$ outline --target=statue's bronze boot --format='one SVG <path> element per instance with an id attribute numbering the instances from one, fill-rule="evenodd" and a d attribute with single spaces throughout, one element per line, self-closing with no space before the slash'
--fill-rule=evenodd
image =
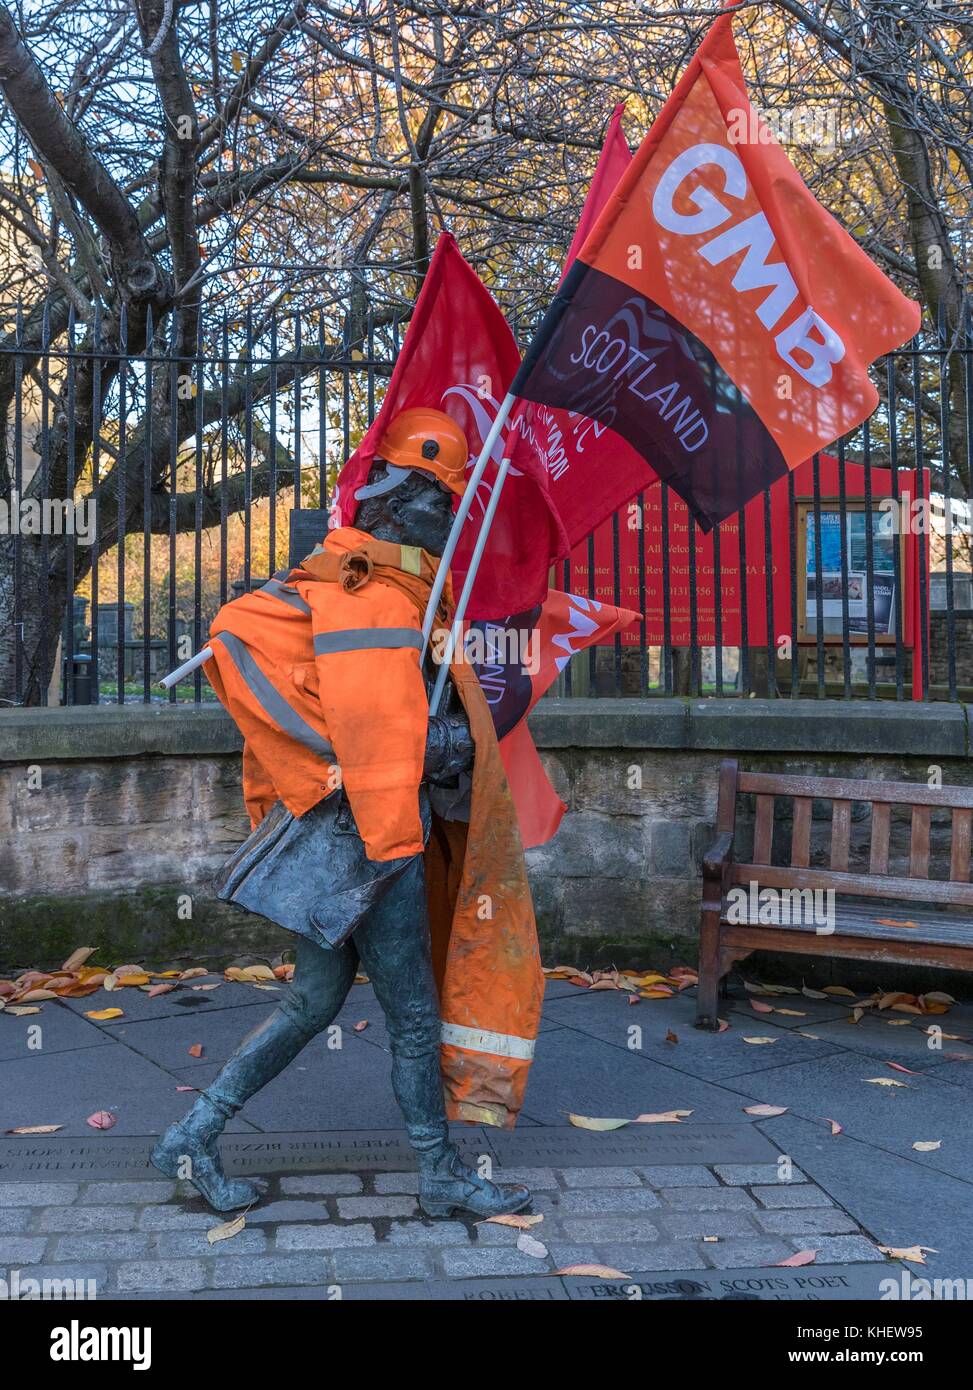
<path id="1" fill-rule="evenodd" d="M 244 1179 L 229 1179 L 224 1173 L 217 1143 L 228 1120 L 238 1113 L 247 1100 L 277 1075 L 302 1050 L 309 1038 L 308 1029 L 299 1027 L 287 1012 L 279 1008 L 248 1036 L 208 1088 L 201 1093 L 187 1116 L 167 1129 L 151 1153 L 151 1163 L 169 1177 L 188 1179 L 215 1211 L 224 1212 L 251 1206 L 262 1196 L 263 1187 Z"/>
<path id="2" fill-rule="evenodd" d="M 449 1140 L 439 1055 L 441 1024 L 434 987 L 411 1008 L 386 1009 L 393 1057 L 392 1076 L 394 1090 L 405 1120 L 409 1141 L 417 1156 L 420 1177 L 419 1206 L 429 1216 L 447 1216 L 454 1211 L 464 1211 L 481 1218 L 515 1212 L 531 1202 L 530 1190 L 522 1184 L 497 1184 L 483 1177 L 463 1162 L 455 1145 Z M 396 1000 L 396 992 L 383 973 L 396 967 L 394 952 L 386 951 L 381 961 L 372 961 L 369 972 L 380 998 Z M 397 981 L 407 974 L 403 966 L 394 977 Z"/>
<path id="3" fill-rule="evenodd" d="M 262 1188 L 246 1179 L 228 1179 L 224 1173 L 218 1147 L 218 1139 L 228 1117 L 224 1116 L 203 1093 L 185 1119 L 170 1126 L 160 1138 L 151 1153 L 151 1163 L 167 1176 L 189 1180 L 214 1210 L 221 1213 L 252 1206 L 262 1194 Z"/>
<path id="4" fill-rule="evenodd" d="M 481 1218 L 517 1212 L 530 1203 L 531 1193 L 524 1184 L 498 1184 L 480 1176 L 462 1160 L 455 1145 L 446 1140 L 430 1151 L 418 1150 L 420 1175 L 419 1206 L 428 1216 L 450 1216 L 455 1211 L 464 1211 Z"/>

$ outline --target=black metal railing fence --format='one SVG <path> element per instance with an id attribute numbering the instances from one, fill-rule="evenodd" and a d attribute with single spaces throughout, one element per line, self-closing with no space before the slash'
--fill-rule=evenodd
<path id="1" fill-rule="evenodd" d="M 9 399 L 3 437 L 6 486 L 0 506 L 6 704 L 35 703 L 39 671 L 48 702 L 200 700 L 211 694 L 200 673 L 166 694 L 157 679 L 201 646 L 217 607 L 290 560 L 290 535 L 323 522 L 339 467 L 373 416 L 400 343 L 399 324 L 368 325 L 358 342 L 329 343 L 323 324 L 295 315 L 256 321 L 250 314 L 200 331 L 196 354 L 176 357 L 161 349 L 106 352 L 95 325 L 70 325 L 66 337 L 30 349 L 19 325 L 0 352 Z M 810 489 L 802 498 L 793 475 L 776 484 L 785 494 L 771 490 L 708 541 L 687 525 L 685 579 L 674 585 L 676 549 L 667 487 L 660 483 L 610 519 L 598 545 L 611 553 L 608 579 L 598 579 L 595 539 L 581 545 L 552 578 L 563 589 L 645 611 L 649 590 L 659 595 L 657 611 L 630 635 L 573 657 L 557 685 L 560 694 L 945 698 L 973 697 L 973 627 L 968 496 L 973 460 L 973 350 L 969 333 L 957 344 L 941 328 L 875 364 L 881 403 L 868 422 L 834 446 L 837 495 L 822 487 L 822 461 L 809 463 Z M 701 585 L 700 557 L 710 545 L 712 583 Z M 731 623 L 725 600 L 732 591 L 740 603 Z"/>

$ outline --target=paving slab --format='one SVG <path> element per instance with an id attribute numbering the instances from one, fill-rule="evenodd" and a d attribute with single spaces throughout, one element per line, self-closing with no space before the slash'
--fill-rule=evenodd
<path id="1" fill-rule="evenodd" d="M 929 1071 L 939 1067 L 948 1067 L 947 1054 L 953 1054 L 949 1061 L 964 1058 L 973 1063 L 973 1045 L 953 1040 L 944 1040 L 939 1047 L 929 1045 L 933 1040 L 924 1030 L 930 1026 L 939 1026 L 945 1034 L 957 1031 L 942 1016 L 903 1021 L 902 1016 L 884 1012 L 880 1014 L 865 1014 L 858 1024 L 851 1024 L 847 1019 L 818 1025 L 813 1029 L 823 1041 L 830 1042 L 843 1049 Z M 962 1066 L 958 1065 L 942 1072 L 942 1079 L 951 1079 L 961 1073 Z"/>
<path id="2" fill-rule="evenodd" d="M 0 1061 L 31 1059 L 41 1054 L 65 1052 L 104 1044 L 108 1041 L 103 1031 L 94 1023 L 79 1015 L 59 1002 L 49 1001 L 38 1006 L 39 1013 L 17 1016 L 5 1010 L 0 1011 Z"/>
<path id="3" fill-rule="evenodd" d="M 826 1128 L 793 1114 L 788 1114 L 760 1124 L 784 1152 L 791 1154 L 814 1183 L 857 1218 L 879 1245 L 904 1249 L 920 1243 L 936 1251 L 926 1255 L 927 1267 L 913 1267 L 914 1275 L 973 1278 L 973 1173 L 956 1176 L 934 1169 L 927 1160 L 936 1155 L 912 1154 L 906 1157 L 887 1151 L 880 1131 L 873 1133 L 874 1143 L 845 1134 L 832 1137 Z M 903 1266 L 895 1265 L 892 1273 L 898 1278 Z"/>
<path id="4" fill-rule="evenodd" d="M 159 1018 L 194 1016 L 229 1008 L 251 1006 L 256 1002 L 263 1002 L 273 996 L 248 985 L 224 980 L 221 973 L 214 973 L 179 984 L 170 992 L 152 997 L 143 988 L 131 986 L 109 992 L 103 989 L 82 999 L 68 999 L 59 1001 L 73 1012 L 83 1015 L 87 1010 L 120 1007 L 130 1021 L 147 1021 Z M 174 982 L 153 979 L 153 985 Z M 197 988 L 205 985 L 217 985 L 215 989 Z"/>
<path id="5" fill-rule="evenodd" d="M 529 1131 L 492 1131 L 489 1140 L 503 1168 L 551 1167 L 588 1169 L 653 1167 L 708 1164 L 720 1161 L 739 1163 L 775 1162 L 779 1151 L 753 1124 L 697 1122 L 693 1120 L 677 1124 L 631 1125 L 619 1130 L 597 1133 L 571 1127 L 547 1126 Z"/>
<path id="6" fill-rule="evenodd" d="M 284 1115 L 289 1126 L 296 1130 L 387 1128 L 398 1129 L 403 1122 L 390 1083 L 391 1058 L 383 1049 L 366 1045 L 357 1035 L 344 1031 L 342 1048 L 332 1050 L 323 1036 L 313 1039 L 294 1061 L 248 1101 L 242 1113 L 248 1124 L 259 1130 L 276 1131 Z M 176 1074 L 181 1083 L 201 1088 L 212 1082 L 223 1062 L 210 1062 L 205 1065 L 181 1068 Z M 183 1097 L 188 1106 L 193 1097 Z"/>
<path id="7" fill-rule="evenodd" d="M 719 1013 L 730 1021 L 733 1028 L 741 1027 L 740 1019 L 772 1021 L 775 1027 L 816 1032 L 823 1023 L 844 1021 L 857 999 L 829 997 L 823 1000 L 807 997 L 801 993 L 776 996 L 749 993 L 732 996 L 721 1003 Z M 752 1006 L 751 1000 L 755 1000 L 757 1004 L 770 1006 L 775 1012 L 767 1015 Z"/>
<path id="8" fill-rule="evenodd" d="M 350 1030 L 359 1038 L 389 1051 L 388 1031 L 383 1011 L 372 986 L 368 984 L 353 985 L 346 1002 L 335 1019 L 335 1023 L 346 1031 Z M 540 1031 L 548 1031 L 561 1025 L 556 1021 L 542 1017 Z M 355 1033 L 355 1025 L 365 1020 L 368 1026 L 359 1033 Z"/>
<path id="9" fill-rule="evenodd" d="M 67 1053 L 40 1053 L 24 1060 L 0 1062 L 0 1133 L 21 1126 L 60 1124 L 64 1136 L 92 1135 L 86 1119 L 95 1111 L 110 1111 L 118 1117 L 113 1133 L 150 1135 L 159 1132 L 185 1112 L 187 1097 L 177 1091 L 178 1078 L 118 1041 L 102 1046 L 81 1048 Z M 249 1130 L 247 1122 L 238 1118 L 231 1122 L 234 1130 Z"/>
<path id="10" fill-rule="evenodd" d="M 706 1080 L 718 1080 L 831 1053 L 836 1049 L 829 1040 L 816 1041 L 792 1030 L 778 1028 L 764 1016 L 734 1015 L 731 1030 L 719 1033 L 694 1028 L 695 1000 L 683 996 L 674 1000 L 644 1001 L 644 1010 L 627 1004 L 626 996 L 606 991 L 598 993 L 599 1003 L 578 1010 L 572 1001 L 557 1001 L 548 1007 L 547 1015 L 573 1031 L 579 1031 L 677 1071 Z M 747 1044 L 745 1036 L 770 1036 L 775 1040 L 770 1044 Z M 634 1026 L 641 1030 L 641 1035 L 631 1033 Z M 674 1042 L 666 1035 L 671 1033 L 678 1039 Z"/>
<path id="11" fill-rule="evenodd" d="M 939 1080 L 968 1089 L 973 1089 L 973 1068 L 970 1064 L 971 1059 L 958 1056 L 948 1057 L 944 1046 L 944 1054 L 940 1054 L 943 1059 L 928 1069 L 929 1075 Z M 951 1051 L 953 1045 L 947 1045 Z"/>
<path id="12" fill-rule="evenodd" d="M 91 1258 L 107 1266 L 107 1288 L 118 1295 L 179 1297 L 220 1291 L 236 1299 L 264 1287 L 271 1297 L 286 1289 L 304 1289 L 299 1298 L 346 1297 L 353 1286 L 368 1286 L 369 1297 L 411 1299 L 415 1288 L 434 1299 L 446 1280 L 450 1298 L 528 1301 L 566 1296 L 565 1278 L 555 1272 L 568 1265 L 601 1263 L 639 1277 L 625 1295 L 634 1301 L 661 1270 L 710 1279 L 712 1269 L 775 1265 L 797 1248 L 795 1233 L 815 1227 L 801 1243 L 827 1248 L 829 1263 L 880 1260 L 871 1236 L 835 1205 L 800 1212 L 759 1208 L 743 1182 L 726 1186 L 700 1159 L 709 1144 L 720 1158 L 738 1158 L 720 1170 L 743 1178 L 766 1177 L 779 1150 L 752 1124 L 656 1128 L 597 1134 L 565 1126 L 521 1132 L 458 1131 L 468 1161 L 489 1153 L 500 1176 L 525 1168 L 504 1166 L 499 1148 L 515 1159 L 544 1139 L 550 1166 L 526 1168 L 551 1177 L 532 1205 L 544 1215 L 544 1257 L 535 1258 L 516 1247 L 517 1231 L 460 1220 L 433 1222 L 419 1216 L 412 1193 L 381 1191 L 377 1180 L 385 1171 L 400 1187 L 406 1154 L 402 1132 L 226 1136 L 227 1171 L 262 1172 L 268 1179 L 266 1194 L 240 1237 L 210 1249 L 204 1235 L 219 1220 L 187 1185 L 160 1184 L 122 1173 L 113 1185 L 83 1166 L 91 1141 L 45 1139 L 46 1169 L 0 1185 L 0 1200 L 19 1202 L 30 1220 L 11 1232 L 9 1254 L 25 1262 Z M 147 1144 L 136 1138 L 105 1139 L 100 1155 L 117 1148 L 120 1160 L 146 1165 Z M 680 1174 L 692 1175 L 696 1186 L 672 1185 L 653 1190 L 642 1174 Z M 667 1145 L 667 1163 L 631 1165 L 631 1156 L 644 1159 L 647 1143 Z M 92 1199 L 115 1188 L 130 1200 L 98 1206 Z M 671 1152 L 688 1138 L 694 1140 L 682 1155 Z M 313 1168 L 302 1184 L 299 1164 Z M 716 1234 L 719 1242 L 707 1245 L 701 1237 Z M 696 1285 L 691 1296 L 710 1296 Z"/>
<path id="13" fill-rule="evenodd" d="M 590 1031 L 596 1027 L 596 1020 L 608 1018 L 641 1025 L 646 1032 L 661 1029 L 663 1037 L 667 1027 L 684 1027 L 691 1024 L 695 1016 L 695 989 L 661 999 L 640 999 L 635 1005 L 629 1003 L 630 993 L 617 990 L 585 990 L 575 987 L 568 993 L 553 997 L 549 989 L 545 996 L 544 1015 L 560 1023 Z M 621 1041 L 625 1045 L 624 1026 Z M 617 1036 L 609 1040 L 619 1041 Z"/>
<path id="14" fill-rule="evenodd" d="M 620 1046 L 614 1046 L 573 1029 L 561 1028 L 546 1036 L 537 1048 L 529 1079 L 524 1110 L 529 1117 L 547 1125 L 564 1124 L 569 1112 L 596 1117 L 633 1118 L 640 1113 L 690 1109 L 695 1120 L 708 1122 L 740 1120 L 740 1103 L 724 1089 Z"/>
<path id="15" fill-rule="evenodd" d="M 105 1026 L 110 1037 L 169 1070 L 199 1068 L 215 1062 L 222 1063 L 233 1053 L 246 1036 L 275 1010 L 276 1002 L 267 997 L 240 1007 L 196 1009 L 189 1015 L 170 1016 L 133 1021 L 127 1019 Z M 190 1048 L 200 1044 L 203 1050 L 200 1058 L 190 1056 Z"/>
<path id="16" fill-rule="evenodd" d="M 843 1125 L 846 1134 L 905 1157 L 923 1160 L 929 1167 L 967 1179 L 973 1171 L 973 1112 L 960 1097 L 965 1094 L 956 1086 L 927 1071 L 915 1076 L 898 1073 L 876 1059 L 856 1053 L 842 1053 L 737 1079 L 732 1082 L 754 1100 L 789 1107 L 795 1115 L 806 1119 L 833 1118 Z M 915 1142 L 942 1140 L 942 1149 L 928 1154 L 918 1154 L 911 1148 Z M 901 1083 L 894 1086 L 871 1084 L 877 1079 Z M 802 1155 L 794 1154 L 803 1169 Z"/>

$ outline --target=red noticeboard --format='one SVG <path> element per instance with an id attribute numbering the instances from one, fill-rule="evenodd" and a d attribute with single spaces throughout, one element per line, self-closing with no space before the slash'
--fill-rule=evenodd
<path id="1" fill-rule="evenodd" d="M 642 495 L 641 516 L 635 501 L 618 512 L 618 590 L 614 585 L 613 522 L 607 521 L 594 532 L 595 598 L 645 612 L 645 642 L 652 647 L 665 641 L 664 617 L 662 488 L 652 484 Z M 786 477 L 770 488 L 770 560 L 774 643 L 783 636 L 814 644 L 816 615 L 812 585 L 806 625 L 801 619 L 814 575 L 813 550 L 799 533 L 796 515 L 792 537 L 790 494 Z M 696 642 L 701 646 L 715 645 L 718 590 L 722 646 L 739 646 L 742 642 L 740 531 L 737 517 L 719 526 L 719 577 L 714 563 L 715 531 L 706 536 L 696 530 L 692 558 L 696 579 Z M 689 512 L 684 503 L 670 490 L 668 543 L 670 642 L 675 648 L 691 645 Z M 763 493 L 746 505 L 744 517 L 748 647 L 767 646 L 767 575 L 765 535 L 765 501 Z M 907 529 L 901 540 L 902 636 L 905 647 L 916 646 L 920 554 L 928 572 L 928 539 Z M 823 523 L 834 510 L 840 490 L 838 459 L 821 453 L 818 470 L 818 489 Z M 814 497 L 814 463 L 811 459 L 793 470 L 795 509 L 801 516 L 811 511 Z M 589 594 L 587 540 L 573 550 L 567 588 L 578 594 Z M 844 472 L 849 519 L 855 503 L 860 511 L 865 494 L 865 467 L 846 461 Z M 928 498 L 929 474 L 924 471 L 923 488 L 917 495 L 915 471 L 897 471 L 902 515 L 910 515 L 906 499 Z M 878 514 L 880 500 L 893 496 L 891 470 L 871 467 L 872 508 Z M 799 632 L 791 632 L 791 598 L 792 542 L 798 582 Z M 644 602 L 640 602 L 639 522 L 644 528 Z M 855 622 L 852 600 L 852 642 L 867 640 L 863 622 Z M 621 635 L 623 645 L 638 645 L 642 636 L 638 626 Z M 854 577 L 849 573 L 852 594 L 856 593 Z M 856 566 L 853 551 L 848 570 Z M 879 623 L 875 640 L 883 636 Z"/>

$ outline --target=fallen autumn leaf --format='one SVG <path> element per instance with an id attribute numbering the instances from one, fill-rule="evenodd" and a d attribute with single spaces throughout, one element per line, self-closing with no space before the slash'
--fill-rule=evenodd
<path id="1" fill-rule="evenodd" d="M 516 1244 L 518 1250 L 534 1258 L 547 1258 L 548 1250 L 544 1244 L 526 1232 L 523 1232 L 518 1238 Z"/>
<path id="2" fill-rule="evenodd" d="M 211 1244 L 232 1238 L 245 1229 L 246 1221 L 245 1214 L 241 1214 L 235 1218 L 207 1230 L 207 1240 Z"/>
<path id="3" fill-rule="evenodd" d="M 501 1214 L 484 1219 L 474 1224 L 497 1224 L 511 1227 L 522 1230 L 527 1230 L 532 1226 L 543 1221 L 543 1215 Z"/>
<path id="4" fill-rule="evenodd" d="M 682 1119 L 692 1114 L 693 1110 L 672 1110 L 667 1112 L 645 1113 L 635 1117 L 634 1123 L 680 1123 Z"/>
<path id="5" fill-rule="evenodd" d="M 630 1123 L 629 1119 L 607 1118 L 593 1118 L 569 1113 L 568 1118 L 570 1123 L 576 1127 L 594 1131 L 606 1131 L 620 1128 Z"/>
<path id="6" fill-rule="evenodd" d="M 939 1253 L 933 1247 L 924 1247 L 918 1244 L 911 1247 L 905 1247 L 901 1248 L 880 1246 L 876 1247 L 889 1257 L 919 1264 L 926 1265 L 925 1253 Z"/>
<path id="7" fill-rule="evenodd" d="M 108 1111 L 99 1111 L 94 1113 L 88 1117 L 86 1122 L 89 1126 L 99 1130 L 106 1130 L 112 1128 L 117 1122 L 117 1117 Z"/>

